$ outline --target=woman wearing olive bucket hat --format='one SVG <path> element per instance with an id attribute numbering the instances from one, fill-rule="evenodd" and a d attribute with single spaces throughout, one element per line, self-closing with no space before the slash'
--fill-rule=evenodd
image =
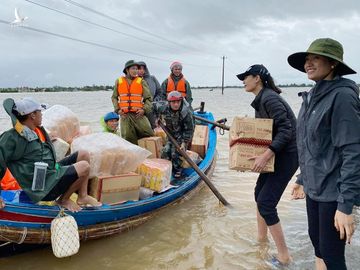
<path id="1" fill-rule="evenodd" d="M 357 73 L 343 62 L 343 46 L 335 40 L 328 38 L 323 38 L 313 41 L 307 51 L 293 54 L 288 57 L 289 64 L 296 69 L 306 73 L 309 79 L 315 82 L 314 87 L 308 92 L 298 93 L 304 99 L 299 113 L 297 125 L 297 141 L 301 174 L 299 175 L 293 190 L 294 199 L 301 197 L 302 187 L 306 195 L 306 200 L 309 235 L 315 250 L 316 260 L 316 269 L 346 269 L 344 250 L 346 243 L 350 243 L 355 227 L 352 212 L 354 205 L 358 205 L 360 201 L 360 110 L 359 89 L 353 81 L 343 78 L 342 75 Z"/>

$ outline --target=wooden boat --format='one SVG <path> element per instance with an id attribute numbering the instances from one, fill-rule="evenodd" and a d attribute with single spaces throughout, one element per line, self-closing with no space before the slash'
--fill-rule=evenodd
<path id="1" fill-rule="evenodd" d="M 100 209 L 92 210 L 83 210 L 77 213 L 66 212 L 73 215 L 76 220 L 79 227 L 79 234 L 82 241 L 108 236 L 129 230 L 145 222 L 156 215 L 160 210 L 180 201 L 189 198 L 204 185 L 198 174 L 192 168 L 184 170 L 184 178 L 176 182 L 178 186 L 165 192 L 143 200 L 135 201 L 129 201 L 125 203 L 117 205 L 103 205 Z M 2 195 L 5 201 L 6 205 L 4 209 L 0 210 L 0 246 L 8 243 L 25 244 L 46 244 L 51 242 L 50 227 L 51 222 L 59 213 L 59 206 L 44 206 L 22 201 L 22 191 L 2 191 Z M 216 146 L 216 130 L 209 128 L 209 143 L 205 158 L 198 166 L 206 174 L 210 176 L 215 166 Z M 196 112 L 195 114 L 212 121 L 214 120 L 212 114 L 208 112 Z"/>

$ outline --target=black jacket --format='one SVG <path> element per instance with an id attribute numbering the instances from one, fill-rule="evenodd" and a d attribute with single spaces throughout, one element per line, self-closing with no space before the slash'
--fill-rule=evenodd
<path id="1" fill-rule="evenodd" d="M 283 152 L 297 152 L 296 143 L 296 119 L 294 114 L 292 110 L 286 101 L 277 93 L 271 89 L 267 88 L 263 88 L 255 98 L 251 105 L 255 110 L 255 118 L 264 118 L 273 119 L 273 139 L 271 145 L 268 147 L 276 154 Z"/>
<path id="2" fill-rule="evenodd" d="M 354 205 L 359 203 L 360 193 L 360 110 L 359 89 L 353 81 L 341 77 L 337 77 L 333 80 L 329 81 L 319 81 L 310 92 L 311 98 L 307 92 L 302 93 L 303 103 L 299 113 L 297 130 L 299 161 L 301 172 L 296 183 L 303 184 L 305 193 L 312 199 L 316 201 L 325 202 L 337 201 L 338 205 L 337 209 L 346 214 L 350 214 Z"/>

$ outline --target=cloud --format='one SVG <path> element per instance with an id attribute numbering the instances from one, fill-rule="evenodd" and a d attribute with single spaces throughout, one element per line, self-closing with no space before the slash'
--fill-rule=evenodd
<path id="1" fill-rule="evenodd" d="M 143 41 L 89 24 L 22 0 L 3 0 L 0 12 L 0 20 L 12 21 L 15 7 L 19 7 L 23 15 L 29 17 L 27 24 L 31 27 L 131 52 L 130 54 L 89 45 L 41 33 L 19 28 L 15 29 L 0 23 L 0 49 L 3 53 L 0 63 L 0 87 L 25 85 L 32 86 L 50 86 L 54 85 L 77 86 L 96 84 L 113 84 L 114 80 L 121 74 L 124 63 L 129 59 L 144 60 L 153 74 L 157 76 L 160 82 L 168 76 L 170 63 L 175 59 L 184 62 L 184 74 L 192 85 L 221 85 L 221 56 L 226 56 L 225 65 L 225 85 L 241 85 L 235 75 L 254 63 L 266 64 L 278 83 L 308 82 L 306 76 L 291 68 L 287 63 L 287 56 L 293 52 L 306 50 L 312 40 L 321 37 L 331 37 L 341 41 L 345 50 L 345 61 L 354 69 L 360 71 L 360 64 L 358 51 L 360 23 L 360 2 L 353 0 L 344 2 L 339 0 L 301 1 L 279 1 L 275 0 L 245 1 L 230 0 L 224 1 L 190 1 L 137 0 L 122 2 L 111 0 L 99 2 L 95 1 L 75 0 L 80 4 L 114 18 L 115 21 L 62 1 L 31 0 L 37 3 L 139 38 Z M 353 75 L 352 79 L 360 81 L 359 75 Z M 143 58 L 134 54 L 143 54 Z M 18 74 L 18 78 L 14 79 L 14 74 Z"/>

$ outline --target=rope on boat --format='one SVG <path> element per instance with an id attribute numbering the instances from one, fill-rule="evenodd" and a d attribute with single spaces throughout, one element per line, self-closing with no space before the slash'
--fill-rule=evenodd
<path id="1" fill-rule="evenodd" d="M 21 244 L 25 241 L 27 234 L 28 230 L 27 227 L 23 227 L 23 229 L 21 237 L 19 241 L 15 242 L 12 240 L 2 235 L 0 235 L 0 239 L 1 238 L 7 241 L 7 242 L 0 245 L 0 247 L 7 245 L 11 243 Z M 7 228 L 8 230 L 8 226 L 4 225 L 6 226 L 1 226 Z"/>
<path id="2" fill-rule="evenodd" d="M 2 247 L 12 243 L 13 242 L 6 242 L 2 244 L 1 243 L 0 247 Z"/>
<path id="3" fill-rule="evenodd" d="M 21 238 L 19 242 L 18 243 L 18 244 L 22 244 L 25 240 L 27 235 L 27 227 L 24 227 L 23 233 Z"/>

